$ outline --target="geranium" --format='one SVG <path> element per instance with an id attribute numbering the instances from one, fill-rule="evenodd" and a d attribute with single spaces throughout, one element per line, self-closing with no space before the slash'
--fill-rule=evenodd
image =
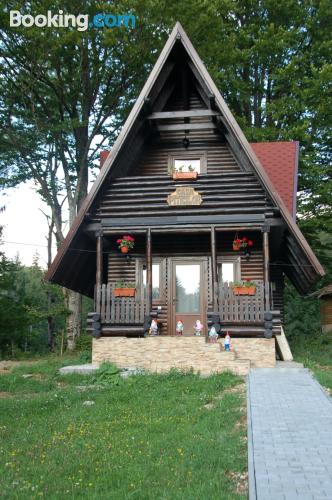
<path id="1" fill-rule="evenodd" d="M 133 249 L 134 247 L 135 242 L 135 238 L 129 235 L 124 235 L 124 236 L 116 241 L 120 250 L 122 247 L 126 247 L 129 249 Z"/>
<path id="2" fill-rule="evenodd" d="M 241 238 L 235 237 L 235 239 L 233 241 L 233 250 L 238 251 L 236 250 L 245 249 L 248 247 L 252 248 L 254 243 L 253 240 L 248 239 L 248 237 L 244 236 Z"/>

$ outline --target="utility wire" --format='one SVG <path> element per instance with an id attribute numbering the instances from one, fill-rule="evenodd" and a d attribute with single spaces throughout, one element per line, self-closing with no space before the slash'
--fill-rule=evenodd
<path id="1" fill-rule="evenodd" d="M 282 263 L 270 263 L 270 266 L 281 267 L 307 268 L 313 268 L 313 266 L 309 264 L 310 265 L 297 264 L 297 265 Z M 6 241 L 2 240 L 2 243 L 11 244 L 16 244 L 16 245 L 40 247 L 47 248 L 47 245 L 35 244 L 30 243 L 18 242 Z M 73 248 L 68 248 L 67 251 L 72 251 L 86 253 L 91 253 L 96 254 L 96 250 L 83 249 Z M 111 252 L 107 251 L 103 251 L 103 254 L 107 255 Z M 57 247 L 53 247 L 51 248 L 55 248 Z"/>

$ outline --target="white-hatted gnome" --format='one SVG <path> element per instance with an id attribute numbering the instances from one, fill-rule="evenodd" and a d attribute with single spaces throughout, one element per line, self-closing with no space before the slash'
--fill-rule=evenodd
<path id="1" fill-rule="evenodd" d="M 218 334 L 214 325 L 210 328 L 209 333 L 209 335 L 208 333 L 210 339 L 215 340 L 217 340 L 218 336 Z"/>
<path id="2" fill-rule="evenodd" d="M 183 327 L 183 322 L 182 320 L 178 320 L 176 324 L 176 334 L 179 335 L 183 335 L 184 325 Z"/>
<path id="3" fill-rule="evenodd" d="M 204 327 L 200 320 L 196 320 L 194 327 L 195 333 L 196 336 L 200 336 L 202 333 Z"/>
<path id="4" fill-rule="evenodd" d="M 149 330 L 150 335 L 154 335 L 152 336 L 158 335 L 158 324 L 156 319 L 152 319 L 150 327 L 150 332 Z"/>
<path id="5" fill-rule="evenodd" d="M 224 345 L 225 351 L 230 351 L 231 349 L 231 338 L 228 331 L 227 333 L 226 331 L 226 335 L 224 341 Z"/>

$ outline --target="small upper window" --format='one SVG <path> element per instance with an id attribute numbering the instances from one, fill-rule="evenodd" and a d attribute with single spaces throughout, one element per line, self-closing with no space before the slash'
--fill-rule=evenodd
<path id="1" fill-rule="evenodd" d="M 207 156 L 206 152 L 195 152 L 197 153 L 189 152 L 180 152 L 176 153 L 169 154 L 168 159 L 168 170 L 171 175 L 174 171 L 181 172 L 196 172 L 199 174 L 205 174 L 207 171 Z"/>
<path id="2" fill-rule="evenodd" d="M 194 172 L 201 173 L 201 162 L 200 158 L 196 158 L 196 159 L 192 158 L 188 159 L 182 158 L 176 159 L 178 158 L 174 158 L 174 169 L 175 171 L 184 172 Z"/>

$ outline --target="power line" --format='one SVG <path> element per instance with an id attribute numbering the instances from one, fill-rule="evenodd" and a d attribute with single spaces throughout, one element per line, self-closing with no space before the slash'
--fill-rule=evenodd
<path id="1" fill-rule="evenodd" d="M 270 263 L 270 266 L 281 267 L 307 268 L 313 268 L 313 266 L 309 264 L 308 265 L 298 264 L 297 265 L 282 263 Z M 30 243 L 18 242 L 4 241 L 3 239 L 3 243 L 9 244 L 13 244 L 25 246 L 30 246 L 47 248 L 47 245 L 36 244 Z M 91 253 L 96 254 L 96 250 L 83 249 L 73 248 L 68 248 L 67 252 L 68 251 L 72 251 L 86 253 Z M 105 255 L 110 253 L 111 252 L 105 251 L 103 252 Z M 56 246 L 51 248 L 56 249 Z"/>

